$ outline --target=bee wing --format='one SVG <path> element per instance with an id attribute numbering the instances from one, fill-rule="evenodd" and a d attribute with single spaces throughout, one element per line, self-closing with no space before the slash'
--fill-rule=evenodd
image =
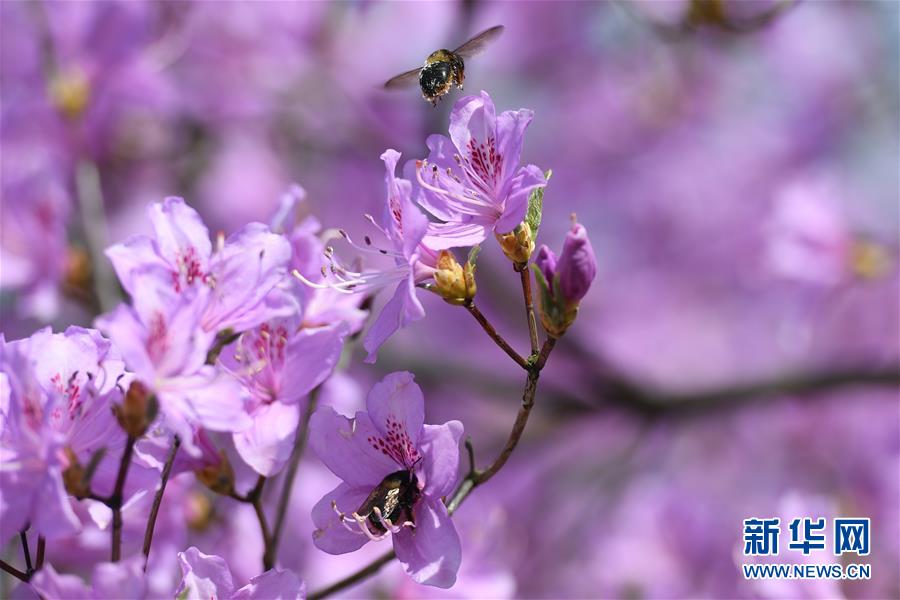
<path id="1" fill-rule="evenodd" d="M 396 89 L 409 86 L 417 82 L 421 68 L 416 68 L 398 75 L 386 81 L 383 87 L 386 89 Z"/>
<path id="2" fill-rule="evenodd" d="M 486 46 L 498 38 L 502 33 L 504 29 L 504 25 L 497 25 L 479 33 L 456 49 L 453 52 L 467 59 L 480 53 L 486 48 Z"/>

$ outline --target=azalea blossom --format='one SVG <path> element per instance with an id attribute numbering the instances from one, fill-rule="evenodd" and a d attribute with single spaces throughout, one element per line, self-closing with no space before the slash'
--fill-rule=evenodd
<path id="1" fill-rule="evenodd" d="M 123 243 L 112 246 L 105 252 L 112 262 L 123 288 L 135 299 L 150 286 L 168 288 L 180 295 L 196 288 L 207 288 L 209 292 L 201 317 L 201 325 L 205 331 L 214 332 L 226 329 L 242 331 L 274 317 L 292 314 L 296 309 L 295 301 L 277 285 L 284 279 L 291 253 L 290 245 L 283 236 L 273 233 L 262 223 L 250 223 L 213 249 L 208 230 L 197 213 L 180 198 L 169 197 L 161 203 L 151 204 L 147 211 L 155 236 L 134 236 Z"/>
<path id="2" fill-rule="evenodd" d="M 498 115 L 489 95 L 483 90 L 479 96 L 466 96 L 457 101 L 450 115 L 449 138 L 438 134 L 430 136 L 426 142 L 430 152 L 428 159 L 417 163 L 416 178 L 423 192 L 419 200 L 423 207 L 443 222 L 430 224 L 423 243 L 436 250 L 477 245 L 491 233 L 503 234 L 511 231 L 522 222 L 526 214 L 529 195 L 534 190 L 547 184 L 543 172 L 535 165 L 519 166 L 525 131 L 533 118 L 532 110 L 506 111 Z"/>
<path id="3" fill-rule="evenodd" d="M 239 431 L 251 425 L 244 406 L 245 393 L 239 383 L 205 362 L 216 334 L 202 326 L 212 290 L 205 286 L 194 286 L 182 291 L 170 287 L 150 286 L 134 296 L 134 306 L 123 304 L 97 320 L 98 327 L 107 333 L 119 349 L 130 370 L 156 397 L 166 428 L 180 438 L 186 450 L 196 456 L 200 451 L 193 442 L 196 428 L 203 427 L 217 431 Z"/>
<path id="4" fill-rule="evenodd" d="M 111 598 L 126 598 L 138 600 L 148 597 L 147 580 L 142 568 L 143 562 L 142 556 L 135 556 L 121 562 L 111 563 L 99 563 L 93 568 L 90 585 L 76 575 L 58 574 L 51 564 L 46 564 L 37 572 L 29 583 L 33 590 L 45 598 L 80 600 L 107 600 Z"/>
<path id="5" fill-rule="evenodd" d="M 248 428 L 233 434 L 235 446 L 241 457 L 261 475 L 271 476 L 280 471 L 290 456 L 301 411 L 301 400 L 331 375 L 340 357 L 347 326 L 341 323 L 327 327 L 301 329 L 301 316 L 271 321 L 245 333 L 220 355 L 220 364 L 240 381 L 251 394 L 247 407 L 252 423 Z"/>
<path id="6" fill-rule="evenodd" d="M 327 467 L 344 482 L 324 496 L 313 509 L 312 516 L 316 529 L 312 537 L 317 547 L 331 554 L 352 552 L 367 543 L 391 536 L 397 557 L 408 574 L 418 583 L 446 588 L 454 584 L 461 559 L 460 539 L 442 498 L 452 493 L 457 477 L 459 441 L 464 429 L 460 422 L 452 421 L 439 425 L 424 425 L 424 397 L 409 372 L 397 372 L 388 375 L 370 391 L 366 401 L 367 412 L 357 412 L 354 420 L 343 417 L 329 407 L 318 410 L 311 418 L 309 443 Z"/>
<path id="7" fill-rule="evenodd" d="M 230 568 L 224 559 L 219 556 L 204 554 L 193 546 L 184 551 L 177 553 L 182 573 L 182 580 L 174 595 L 178 598 L 188 600 L 230 599 L 239 600 L 270 600 L 276 598 L 283 600 L 300 600 L 306 597 L 305 583 L 292 571 L 276 568 L 252 578 L 248 584 L 240 588 L 236 588 Z"/>
<path id="8" fill-rule="evenodd" d="M 312 282 L 299 274 L 306 284 L 312 287 L 329 288 L 351 293 L 363 293 L 370 292 L 395 284 L 395 293 L 385 305 L 364 339 L 364 346 L 368 353 L 366 362 L 374 362 L 378 348 L 398 329 L 424 317 L 424 309 L 416 296 L 415 288 L 433 280 L 435 272 L 438 268 L 439 252 L 422 242 L 429 222 L 412 201 L 412 183 L 395 175 L 396 166 L 401 154 L 395 150 L 388 149 L 381 156 L 386 168 L 385 180 L 387 191 L 387 198 L 380 226 L 376 225 L 390 244 L 390 249 L 377 249 L 354 245 L 361 250 L 389 256 L 394 259 L 395 266 L 390 268 L 363 272 L 349 269 L 341 265 L 332 256 L 331 274 L 337 280 L 327 283 Z M 371 240 L 366 238 L 367 245 L 371 245 Z M 345 237 L 353 244 L 349 237 L 344 233 Z"/>
<path id="9" fill-rule="evenodd" d="M 282 197 L 279 209 L 269 222 L 272 231 L 283 233 L 291 245 L 290 269 L 316 285 L 310 286 L 294 278 L 288 279 L 292 294 L 300 301 L 304 327 L 317 327 L 344 323 L 348 328 L 348 334 L 355 334 L 363 328 L 369 312 L 359 307 L 365 299 L 364 295 L 343 293 L 339 290 L 323 284 L 326 278 L 323 269 L 325 246 L 321 224 L 314 216 L 307 216 L 298 222 L 297 215 L 306 198 L 306 191 L 299 185 L 294 185 Z"/>
<path id="10" fill-rule="evenodd" d="M 77 531 L 80 524 L 69 503 L 61 473 L 75 461 L 86 465 L 96 452 L 105 450 L 106 454 L 91 483 L 97 493 L 110 493 L 126 438 L 112 414 L 112 404 L 121 400 L 122 390 L 116 385 L 124 375 L 123 362 L 109 342 L 93 330 L 71 327 L 64 333 L 53 334 L 48 327 L 26 339 L 9 342 L 0 334 L 0 492 L 0 530 L 3 542 L 28 525 L 44 537 L 55 538 Z"/>

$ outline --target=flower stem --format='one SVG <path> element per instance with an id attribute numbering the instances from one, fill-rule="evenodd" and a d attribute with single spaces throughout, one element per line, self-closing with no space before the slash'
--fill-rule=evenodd
<path id="1" fill-rule="evenodd" d="M 37 553 L 35 569 L 39 570 L 43 567 L 46 545 L 46 541 L 43 536 L 39 536 L 38 538 Z"/>
<path id="2" fill-rule="evenodd" d="M 511 358 L 523 369 L 529 369 L 526 360 L 517 353 L 510 345 L 496 330 L 472 301 L 464 305 L 468 311 L 478 322 L 491 339 Z"/>
<path id="3" fill-rule="evenodd" d="M 391 550 L 368 565 L 364 568 L 349 576 L 342 579 L 328 587 L 309 594 L 308 600 L 320 600 L 329 596 L 341 590 L 351 586 L 375 574 L 385 565 L 392 561 L 396 556 L 395 552 Z"/>
<path id="4" fill-rule="evenodd" d="M 528 263 L 514 265 L 514 269 L 519 272 L 521 281 L 525 306 L 526 318 L 528 326 L 531 346 L 531 355 L 537 354 L 539 350 L 539 344 L 537 328 L 533 305 L 533 299 L 531 281 L 531 274 L 528 268 Z"/>
<path id="5" fill-rule="evenodd" d="M 180 446 L 180 439 L 176 436 L 174 439 L 162 471 L 160 486 L 157 491 L 153 501 L 145 532 L 142 551 L 144 558 L 144 565 L 143 570 L 146 571 L 149 560 L 149 555 L 154 533 L 155 525 L 161 503 L 173 465 L 175 457 Z"/>
<path id="6" fill-rule="evenodd" d="M 30 576 L 34 571 L 32 564 L 31 556 L 28 543 L 26 530 L 20 531 L 20 538 L 24 556 L 26 567 L 26 573 Z"/>
<path id="7" fill-rule="evenodd" d="M 260 474 L 255 485 L 246 495 L 240 495 L 232 491 L 229 497 L 235 500 L 252 505 L 256 514 L 260 527 L 261 535 L 263 539 L 264 549 L 263 561 L 264 571 L 267 571 L 273 567 L 274 563 L 268 560 L 272 539 L 271 533 L 268 524 L 263 508 L 262 501 L 262 493 L 267 478 Z"/>
<path id="8" fill-rule="evenodd" d="M 123 526 L 121 509 L 124 499 L 123 495 L 125 482 L 133 453 L 134 447 L 137 440 L 134 436 L 129 435 L 127 439 L 126 444 L 121 460 L 112 496 L 108 500 L 107 505 L 111 508 L 113 513 L 111 537 L 111 562 L 118 562 L 121 557 L 122 532 Z"/>
<path id="9" fill-rule="evenodd" d="M 76 166 L 76 188 L 82 223 L 91 259 L 95 291 L 101 311 L 106 312 L 112 309 L 119 300 L 116 278 L 103 252 L 107 245 L 108 230 L 104 209 L 104 203 L 99 171 L 95 163 L 89 160 L 83 160 Z"/>
<path id="10" fill-rule="evenodd" d="M 0 569 L 17 578 L 24 582 L 27 582 L 29 578 L 27 574 L 13 567 L 1 559 L 0 560 Z"/>
<path id="11" fill-rule="evenodd" d="M 273 525 L 271 542 L 267 547 L 263 562 L 271 568 L 275 563 L 280 542 L 284 527 L 283 526 L 291 496 L 293 486 L 296 475 L 308 438 L 309 422 L 312 414 L 316 409 L 320 387 L 316 387 L 311 393 L 297 430 L 294 447 L 284 479 Z"/>

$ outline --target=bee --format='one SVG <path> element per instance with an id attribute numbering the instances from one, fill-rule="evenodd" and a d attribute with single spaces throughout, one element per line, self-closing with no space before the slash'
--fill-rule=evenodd
<path id="1" fill-rule="evenodd" d="M 449 92 L 454 84 L 462 91 L 465 77 L 465 67 L 464 60 L 479 54 L 491 42 L 498 38 L 505 28 L 501 25 L 497 25 L 481 32 L 454 50 L 440 49 L 431 53 L 425 61 L 424 66 L 400 74 L 388 80 L 384 85 L 384 89 L 395 89 L 405 87 L 417 81 L 421 89 L 423 98 L 435 106 L 440 98 Z"/>
<path id="2" fill-rule="evenodd" d="M 387 475 L 372 491 L 355 513 L 366 520 L 370 530 L 379 534 L 387 534 L 387 528 L 384 524 L 401 526 L 410 524 L 414 525 L 413 507 L 420 497 L 420 492 L 416 475 L 410 470 L 400 470 Z"/>

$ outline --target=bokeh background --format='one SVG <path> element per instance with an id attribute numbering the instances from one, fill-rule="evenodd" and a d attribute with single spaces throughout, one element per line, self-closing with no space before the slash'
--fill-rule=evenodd
<path id="1" fill-rule="evenodd" d="M 425 136 L 444 131 L 456 92 L 433 109 L 414 90 L 390 94 L 378 88 L 384 79 L 416 66 L 435 48 L 455 46 L 485 27 L 503 23 L 507 30 L 495 45 L 467 65 L 466 93 L 488 90 L 499 109 L 533 108 L 522 160 L 553 169 L 539 241 L 559 248 L 573 211 L 589 230 L 599 263 L 599 277 L 542 378 L 534 418 L 516 454 L 498 477 L 476 492 L 457 514 L 465 555 L 458 585 L 449 592 L 418 587 L 394 564 L 347 597 L 649 597 L 900 598 L 900 273 L 898 269 L 900 86 L 900 4 L 893 2 L 670 1 L 666 2 L 372 3 L 3 2 L 0 6 L 0 126 L 2 331 L 12 340 L 45 325 L 84 324 L 122 298 L 99 251 L 106 245 L 147 229 L 145 205 L 169 195 L 184 196 L 216 231 L 232 232 L 249 220 L 267 221 L 293 182 L 306 188 L 309 208 L 326 226 L 366 234 L 365 212 L 379 214 L 383 196 L 382 150 L 396 147 L 407 159 L 426 156 Z M 391 370 L 411 369 L 426 392 L 429 423 L 461 418 L 483 464 L 501 446 L 518 406 L 523 374 L 489 343 L 465 312 L 428 297 L 427 318 L 390 339 L 373 367 L 363 365 L 360 347 L 324 391 L 323 401 L 353 411 L 373 382 Z M 748 582 L 741 577 L 742 519 L 755 516 L 872 517 L 871 582 Z M 258 573 L 262 545 L 251 508 L 208 495 L 187 474 L 171 483 L 154 551 L 163 563 L 153 570 L 156 590 L 173 590 L 178 577 L 174 554 L 192 544 L 227 558 L 241 583 Z M 384 547 L 333 558 L 311 547 L 309 509 L 335 479 L 309 455 L 300 469 L 281 560 L 316 589 L 363 565 Z M 527 345 L 516 277 L 495 245 L 479 258 L 478 286 L 482 309 L 519 348 Z M 98 530 L 48 549 L 54 567 L 75 572 L 107 555 L 107 534 Z M 806 560 L 825 563 L 841 560 L 827 552 Z M 802 560 L 784 550 L 778 562 Z"/>

